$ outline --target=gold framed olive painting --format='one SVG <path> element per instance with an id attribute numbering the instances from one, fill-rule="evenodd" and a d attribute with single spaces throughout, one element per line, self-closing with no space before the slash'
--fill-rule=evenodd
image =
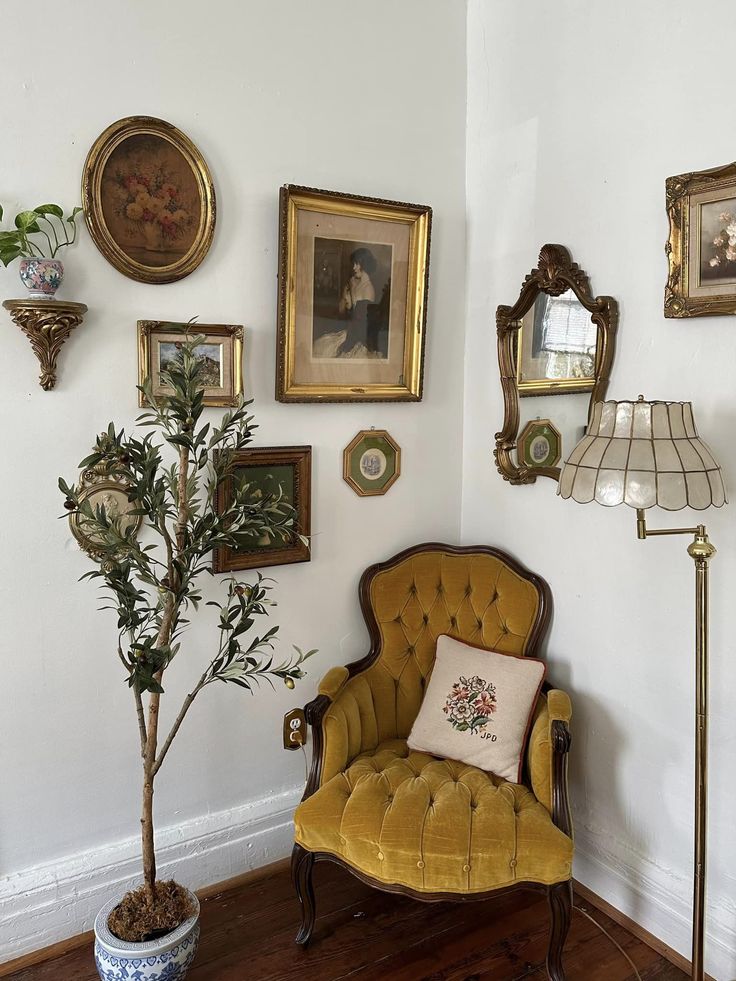
<path id="1" fill-rule="evenodd" d="M 218 486 L 216 504 L 220 514 L 232 507 L 236 493 L 244 500 L 269 498 L 273 517 L 280 519 L 280 533 L 255 539 L 244 534 L 236 547 L 218 546 L 213 552 L 213 573 L 225 573 L 268 566 L 311 561 L 309 538 L 311 531 L 311 446 L 280 446 L 252 448 L 235 451 L 229 477 Z"/>
<path id="2" fill-rule="evenodd" d="M 422 394 L 431 219 L 430 207 L 288 185 L 280 191 L 280 240 L 276 398 L 283 402 L 420 401 Z"/>
<path id="3" fill-rule="evenodd" d="M 98 249 L 117 270 L 139 282 L 159 284 L 180 280 L 195 270 L 209 251 L 214 232 L 216 212 L 214 185 L 206 162 L 193 142 L 172 124 L 153 117 L 132 115 L 111 124 L 94 143 L 84 165 L 82 188 L 84 213 L 91 236 Z"/>

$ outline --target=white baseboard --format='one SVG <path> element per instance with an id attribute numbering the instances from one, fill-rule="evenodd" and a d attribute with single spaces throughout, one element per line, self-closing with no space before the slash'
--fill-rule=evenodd
<path id="1" fill-rule="evenodd" d="M 141 880 L 140 859 L 140 838 L 133 837 L 86 852 L 65 857 L 53 863 L 34 866 L 0 879 L 0 963 L 92 929 L 95 915 L 108 899 L 117 894 L 122 895 Z M 174 878 L 195 890 L 219 882 L 288 856 L 293 842 L 293 813 L 303 791 L 300 787 L 228 810 L 206 815 L 157 831 L 157 857 L 159 878 Z"/>
<path id="2" fill-rule="evenodd" d="M 575 858 L 573 872 L 576 879 L 642 927 L 689 960 L 691 955 L 692 931 L 691 897 L 692 883 L 670 869 L 664 869 L 646 857 L 635 852 L 626 844 L 578 825 L 575 830 Z M 708 903 L 706 919 L 705 970 L 711 977 L 720 981 L 734 981 L 736 977 L 736 932 L 734 925 L 733 909 L 725 909 L 722 904 Z"/>
<path id="3" fill-rule="evenodd" d="M 54 863 L 34 866 L 0 879 L 0 962 L 10 960 L 91 929 L 96 913 L 113 894 L 122 894 L 140 881 L 140 838 L 131 837 L 90 851 L 65 857 Z M 297 788 L 157 831 L 157 854 L 160 877 L 173 877 L 195 890 L 225 880 L 288 856 L 293 842 L 293 813 L 303 789 Z M 669 869 L 661 868 L 623 843 L 577 823 L 574 878 L 684 956 L 690 957 L 691 931 L 691 883 Z M 736 936 L 734 908 L 709 904 L 707 915 L 706 971 L 719 981 L 736 981 Z"/>

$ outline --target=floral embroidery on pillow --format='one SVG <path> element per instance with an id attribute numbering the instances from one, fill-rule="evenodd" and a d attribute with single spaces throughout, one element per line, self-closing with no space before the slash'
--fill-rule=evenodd
<path id="1" fill-rule="evenodd" d="M 478 676 L 468 678 L 461 676 L 448 695 L 443 711 L 448 717 L 447 721 L 459 732 L 469 731 L 474 734 L 483 734 L 497 707 L 496 687 Z"/>

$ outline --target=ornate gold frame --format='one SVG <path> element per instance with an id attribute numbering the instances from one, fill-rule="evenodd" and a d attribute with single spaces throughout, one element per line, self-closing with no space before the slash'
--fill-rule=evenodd
<path id="1" fill-rule="evenodd" d="M 83 471 L 79 481 L 80 501 L 85 500 L 91 496 L 105 490 L 112 490 L 128 494 L 128 483 L 110 473 L 108 467 L 103 463 Z M 80 548 L 95 561 L 102 561 L 105 553 L 99 549 L 94 541 L 81 527 L 79 511 L 69 515 L 69 523 L 70 529 Z M 134 534 L 137 535 L 142 523 L 143 516 L 139 513 L 133 522 L 135 529 Z"/>
<path id="2" fill-rule="evenodd" d="M 280 222 L 277 361 L 276 370 L 276 400 L 283 402 L 343 402 L 420 401 L 422 397 L 423 371 L 432 208 L 424 206 L 329 191 L 295 185 L 285 185 L 280 190 Z M 334 385 L 300 384 L 295 381 L 296 346 L 295 340 L 297 247 L 296 240 L 298 210 L 304 210 L 408 224 L 410 228 L 409 261 L 402 384 Z"/>
<path id="3" fill-rule="evenodd" d="M 294 509 L 296 513 L 296 533 L 308 539 L 311 534 L 311 490 L 312 446 L 294 446 L 258 447 L 235 451 L 232 463 L 233 468 L 263 466 L 292 466 L 294 474 Z M 213 549 L 212 573 L 219 574 L 262 567 L 311 561 L 311 548 L 301 538 L 295 536 L 293 540 L 275 545 L 235 551 L 223 545 Z M 232 498 L 232 473 L 217 489 L 216 505 L 220 514 L 229 508 Z"/>
<path id="4" fill-rule="evenodd" d="M 50 299 L 19 299 L 3 301 L 2 306 L 9 311 L 14 322 L 28 338 L 41 366 L 39 383 L 46 392 L 56 386 L 57 374 L 56 364 L 61 347 L 74 329 L 81 324 L 87 309 L 86 304 Z"/>
<path id="5" fill-rule="evenodd" d="M 99 250 L 118 271 L 139 282 L 158 284 L 177 281 L 192 273 L 203 260 L 212 243 L 216 218 L 216 203 L 214 186 L 208 166 L 194 143 L 173 125 L 163 120 L 147 116 L 131 116 L 119 120 L 109 126 L 97 139 L 90 150 L 84 165 L 82 184 L 82 197 L 85 217 L 92 238 Z M 147 266 L 127 255 L 111 236 L 103 216 L 100 196 L 103 171 L 110 154 L 126 139 L 137 134 L 150 134 L 170 142 L 185 157 L 193 172 L 198 186 L 202 209 L 199 228 L 193 244 L 188 253 L 176 262 L 162 267 Z"/>
<path id="6" fill-rule="evenodd" d="M 536 379 L 529 381 L 522 381 L 522 358 L 517 356 L 517 388 L 520 397 L 542 396 L 560 394 L 577 394 L 591 391 L 595 383 L 595 377 L 583 378 L 572 377 L 549 379 Z M 518 340 L 518 350 L 523 350 L 525 331 L 529 328 L 522 317 L 519 323 Z M 532 307 L 527 313 L 531 313 Z"/>
<path id="7" fill-rule="evenodd" d="M 386 430 L 379 430 L 372 429 L 359 431 L 343 451 L 343 479 L 361 497 L 384 495 L 398 479 L 401 473 L 401 448 Z M 374 489 L 367 490 L 355 481 L 351 473 L 352 455 L 354 451 L 366 437 L 380 438 L 390 445 L 395 454 L 395 465 L 394 472 L 385 482 Z"/>
<path id="8" fill-rule="evenodd" d="M 736 162 L 719 167 L 674 176 L 666 179 L 666 204 L 670 231 L 665 249 L 668 259 L 669 269 L 664 298 L 664 317 L 669 318 L 679 318 L 736 313 L 736 286 L 731 294 L 715 294 L 700 297 L 690 296 L 690 199 L 693 194 L 705 191 L 731 190 L 731 196 L 736 197 Z"/>
<path id="9" fill-rule="evenodd" d="M 513 456 L 519 436 L 519 394 L 517 382 L 517 354 L 521 320 L 541 292 L 557 297 L 570 288 L 589 313 L 598 330 L 595 365 L 595 379 L 591 391 L 589 406 L 605 397 L 614 353 L 618 312 L 617 301 L 609 296 L 593 297 L 587 275 L 572 259 L 570 252 L 563 245 L 547 244 L 541 248 L 537 267 L 526 276 L 517 301 L 513 306 L 499 305 L 496 314 L 499 366 L 504 402 L 504 422 L 502 430 L 495 434 L 496 444 L 494 454 L 498 471 L 504 479 L 515 485 L 533 483 L 538 475 L 558 480 L 561 471 L 559 467 L 531 467 L 515 462 Z M 562 388 L 561 391 L 570 392 L 572 388 Z"/>
<path id="10" fill-rule="evenodd" d="M 152 352 L 151 335 L 157 331 L 173 333 L 182 327 L 188 327 L 190 336 L 200 335 L 230 338 L 232 345 L 230 378 L 228 380 L 232 395 L 203 395 L 203 405 L 214 407 L 230 407 L 237 406 L 243 393 L 243 347 L 244 329 L 242 325 L 184 324 L 177 322 L 141 320 L 137 322 L 138 334 L 138 357 L 139 379 L 138 383 L 141 387 L 154 369 L 151 363 Z M 139 386 L 138 405 L 144 408 L 148 403 Z"/>

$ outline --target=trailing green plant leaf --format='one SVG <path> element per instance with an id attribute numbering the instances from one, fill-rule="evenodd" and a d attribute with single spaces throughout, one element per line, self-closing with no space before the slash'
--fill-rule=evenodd
<path id="1" fill-rule="evenodd" d="M 16 257 L 55 258 L 59 251 L 75 242 L 77 233 L 76 217 L 83 210 L 77 205 L 66 218 L 60 205 L 49 203 L 40 205 L 33 209 L 19 212 L 14 219 L 15 230 L 0 232 L 0 261 L 7 267 Z M 0 205 L 0 222 L 3 217 L 3 210 Z"/>

